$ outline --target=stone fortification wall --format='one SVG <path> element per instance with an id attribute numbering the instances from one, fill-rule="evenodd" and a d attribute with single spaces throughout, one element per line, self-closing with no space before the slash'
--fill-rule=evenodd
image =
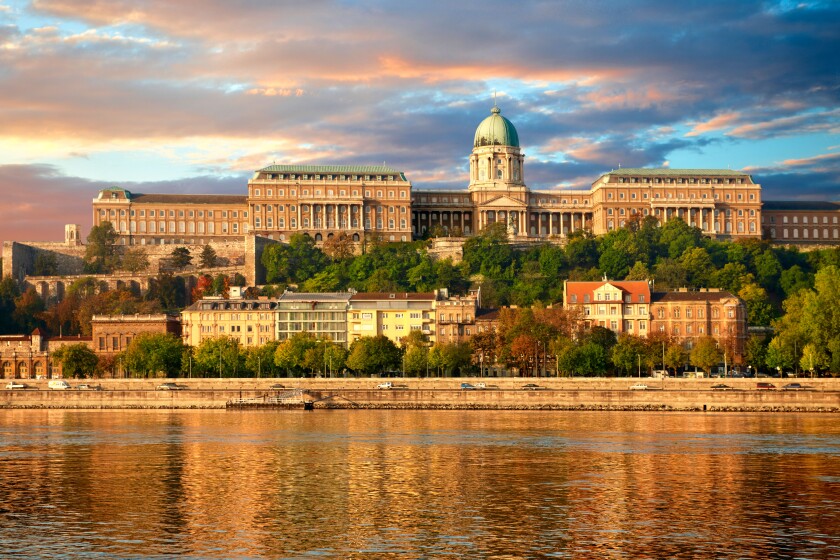
<path id="1" fill-rule="evenodd" d="M 246 278 L 246 283 L 250 286 L 266 284 L 266 272 L 261 260 L 263 252 L 267 246 L 280 242 L 275 240 L 264 237 L 251 234 L 245 237 L 245 262 L 243 274 Z"/>
<path id="2" fill-rule="evenodd" d="M 83 270 L 85 248 L 77 245 L 71 246 L 56 242 L 22 242 L 8 241 L 3 243 L 2 255 L 3 261 L 2 276 L 12 276 L 21 283 L 25 276 L 33 274 L 36 260 L 39 254 L 51 254 L 55 256 L 58 273 L 64 275 L 70 275 L 81 274 Z"/>

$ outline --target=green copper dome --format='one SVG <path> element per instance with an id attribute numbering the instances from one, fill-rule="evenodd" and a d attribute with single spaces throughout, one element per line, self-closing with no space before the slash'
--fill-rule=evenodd
<path id="1" fill-rule="evenodd" d="M 499 107 L 494 105 L 491 111 L 491 115 L 483 120 L 479 125 L 476 131 L 474 141 L 474 147 L 497 145 L 519 147 L 519 140 L 517 132 L 513 124 L 507 119 L 501 115 Z"/>

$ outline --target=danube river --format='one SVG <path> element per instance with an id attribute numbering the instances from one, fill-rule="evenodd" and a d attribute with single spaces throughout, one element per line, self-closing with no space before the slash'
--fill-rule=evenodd
<path id="1" fill-rule="evenodd" d="M 829 414 L 757 414 L 433 411 L 118 411 L 0 410 L 0 549 L 4 555 L 88 557 L 189 556 L 193 557 L 476 558 L 840 558 L 840 417 Z"/>

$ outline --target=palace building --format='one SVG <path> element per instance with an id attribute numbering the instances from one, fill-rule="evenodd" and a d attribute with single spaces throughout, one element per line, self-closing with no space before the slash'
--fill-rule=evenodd
<path id="1" fill-rule="evenodd" d="M 306 233 L 319 243 L 343 232 L 359 243 L 371 235 L 388 242 L 410 241 L 430 232 L 469 237 L 496 223 L 504 224 L 509 236 L 516 241 L 561 239 L 580 229 L 599 235 L 621 227 L 635 217 L 654 216 L 661 224 L 678 217 L 709 236 L 724 239 L 764 238 L 791 243 L 840 243 L 840 203 L 763 201 L 761 186 L 746 172 L 721 169 L 623 168 L 602 174 L 586 189 L 531 190 L 526 184 L 525 159 L 516 129 L 494 104 L 490 113 L 476 128 L 469 160 L 469 181 L 465 191 L 414 189 L 404 173 L 388 166 L 270 165 L 253 173 L 245 195 L 188 195 L 132 193 L 117 186 L 102 190 L 93 201 L 93 225 L 111 221 L 123 245 L 175 244 L 202 244 L 214 241 L 234 241 L 252 235 L 285 242 L 293 233 Z"/>

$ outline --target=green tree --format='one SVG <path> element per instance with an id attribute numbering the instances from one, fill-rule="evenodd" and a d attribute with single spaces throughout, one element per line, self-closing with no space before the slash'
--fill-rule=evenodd
<path id="1" fill-rule="evenodd" d="M 212 268 L 217 265 L 217 253 L 210 244 L 206 244 L 203 248 L 199 256 L 199 264 L 201 269 Z"/>
<path id="2" fill-rule="evenodd" d="M 143 333 L 136 336 L 121 356 L 121 362 L 124 369 L 135 377 L 147 377 L 152 376 L 175 377 L 181 372 L 184 347 L 181 339 L 169 333 Z"/>
<path id="3" fill-rule="evenodd" d="M 688 357 L 685 350 L 680 343 L 674 342 L 666 346 L 665 359 L 665 368 L 673 368 L 676 375 L 677 368 L 685 364 Z"/>
<path id="4" fill-rule="evenodd" d="M 15 300 L 15 305 L 14 318 L 19 328 L 25 333 L 31 333 L 34 329 L 44 325 L 40 315 L 45 311 L 45 304 L 34 288 L 30 287 Z"/>
<path id="5" fill-rule="evenodd" d="M 33 274 L 35 276 L 50 276 L 57 275 L 58 271 L 57 259 L 55 253 L 46 251 L 38 251 L 35 260 Z"/>
<path id="6" fill-rule="evenodd" d="M 347 366 L 356 372 L 368 375 L 390 370 L 398 369 L 401 361 L 401 352 L 391 340 L 382 335 L 372 337 L 362 337 L 353 342 L 350 347 L 350 351 L 347 361 Z"/>
<path id="7" fill-rule="evenodd" d="M 699 339 L 691 350 L 689 359 L 692 364 L 701 368 L 707 373 L 711 373 L 713 367 L 722 361 L 722 354 L 716 340 L 713 337 L 707 336 Z"/>
<path id="8" fill-rule="evenodd" d="M 232 377 L 237 377 L 243 374 L 245 370 L 245 352 L 238 339 L 226 336 L 203 339 L 195 351 L 195 360 L 192 370 L 202 372 L 205 376 Z"/>
<path id="9" fill-rule="evenodd" d="M 122 269 L 134 274 L 147 270 L 149 268 L 150 264 L 147 252 L 141 247 L 130 249 L 125 252 L 121 264 Z"/>
<path id="10" fill-rule="evenodd" d="M 636 261 L 633 266 L 629 271 L 624 280 L 631 281 L 647 281 L 651 279 L 652 275 L 649 269 L 644 263 L 640 261 Z"/>
<path id="11" fill-rule="evenodd" d="M 95 353 L 85 344 L 80 343 L 62 346 L 52 354 L 52 358 L 61 365 L 62 373 L 64 377 L 80 378 L 91 377 L 96 369 L 98 363 L 98 359 Z"/>
<path id="12" fill-rule="evenodd" d="M 693 287 L 705 287 L 709 285 L 710 276 L 715 269 L 710 256 L 706 249 L 701 247 L 693 247 L 686 250 L 679 259 L 679 262 L 685 271 L 688 286 Z"/>
<path id="13" fill-rule="evenodd" d="M 284 371 L 275 363 L 276 351 L 280 344 L 280 341 L 270 341 L 260 346 L 251 347 L 246 350 L 245 367 L 257 377 L 280 377 Z"/>
<path id="14" fill-rule="evenodd" d="M 790 296 L 802 289 L 812 289 L 814 282 L 814 278 L 812 274 L 807 274 L 798 264 L 782 271 L 780 278 L 780 285 L 786 296 Z"/>
<path id="15" fill-rule="evenodd" d="M 750 283 L 743 286 L 737 295 L 744 301 L 747 308 L 748 321 L 749 325 L 756 326 L 769 326 L 775 315 L 773 307 L 768 300 L 768 294 L 764 288 L 755 283 Z"/>
<path id="16" fill-rule="evenodd" d="M 471 362 L 471 350 L 469 344 L 465 343 L 451 343 L 441 345 L 442 361 L 442 365 L 447 375 L 453 375 L 457 372 L 461 373 L 469 367 Z"/>
<path id="17" fill-rule="evenodd" d="M 112 272 L 118 262 L 116 251 L 116 242 L 119 236 L 115 230 L 111 222 L 107 221 L 92 227 L 87 239 L 87 243 L 85 251 L 86 266 L 89 272 L 94 273 L 107 273 Z"/>
<path id="18" fill-rule="evenodd" d="M 17 284 L 11 276 L 4 276 L 0 282 L 0 334 L 4 334 L 19 333 L 14 315 L 15 307 L 15 300 L 21 295 Z"/>
<path id="19" fill-rule="evenodd" d="M 778 336 L 772 339 L 768 345 L 765 364 L 769 367 L 777 370 L 781 372 L 791 370 L 795 362 L 796 358 L 793 351 L 793 346 L 787 344 Z"/>
<path id="20" fill-rule="evenodd" d="M 318 343 L 317 339 L 309 332 L 298 332 L 288 339 L 280 343 L 275 352 L 275 364 L 281 369 L 286 371 L 287 376 L 302 376 L 307 366 L 307 352 L 310 352 L 310 360 L 313 359 L 312 352 Z"/>
<path id="21" fill-rule="evenodd" d="M 746 363 L 757 371 L 763 368 L 766 362 L 767 356 L 767 350 L 768 342 L 766 336 L 755 334 L 748 337 L 745 345 L 744 356 Z"/>
<path id="22" fill-rule="evenodd" d="M 812 377 L 817 370 L 825 368 L 829 363 L 828 353 L 813 343 L 809 343 L 803 348 L 802 357 L 800 361 L 800 366 L 802 370 L 810 372 Z"/>
<path id="23" fill-rule="evenodd" d="M 630 376 L 634 373 L 638 373 L 641 368 L 641 358 L 645 351 L 645 344 L 643 340 L 636 336 L 631 334 L 622 333 L 618 338 L 617 342 L 613 347 L 611 353 L 611 358 L 616 367 L 622 370 Z"/>
<path id="24" fill-rule="evenodd" d="M 672 259 L 678 259 L 689 249 L 702 246 L 702 233 L 700 229 L 686 224 L 682 219 L 678 218 L 671 218 L 661 227 L 660 242 L 662 249 L 662 254 L 666 255 Z"/>
<path id="25" fill-rule="evenodd" d="M 265 248 L 261 260 L 266 269 L 266 278 L 269 283 L 282 282 L 289 282 L 300 283 L 312 277 L 324 268 L 328 263 L 328 259 L 321 250 L 316 247 L 315 242 L 311 237 L 305 234 L 293 234 L 288 244 L 272 244 Z"/>
<path id="26" fill-rule="evenodd" d="M 192 263 L 192 257 L 190 251 L 185 247 L 177 247 L 170 253 L 169 260 L 170 266 L 176 270 L 183 270 Z"/>

